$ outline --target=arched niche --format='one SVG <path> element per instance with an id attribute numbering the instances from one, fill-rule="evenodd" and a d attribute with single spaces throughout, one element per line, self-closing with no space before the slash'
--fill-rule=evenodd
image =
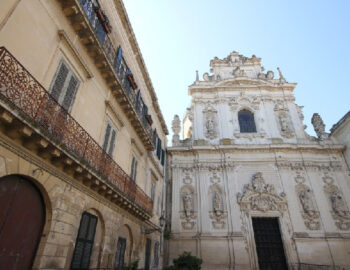
<path id="1" fill-rule="evenodd" d="M 197 198 L 195 190 L 192 185 L 184 185 L 180 190 L 180 201 L 180 206 L 179 211 L 180 209 L 181 216 L 188 218 L 194 217 L 196 212 L 198 208 L 197 203 Z"/>
<path id="2" fill-rule="evenodd" d="M 133 233 L 129 225 L 125 224 L 121 226 L 117 232 L 117 236 L 116 243 L 114 261 L 114 269 L 116 269 L 116 266 L 120 268 L 122 264 L 130 264 L 132 260 L 132 253 L 134 245 Z"/>
<path id="3" fill-rule="evenodd" d="M 209 208 L 211 212 L 220 211 L 224 212 L 226 211 L 225 198 L 224 193 L 222 187 L 218 184 L 214 184 L 209 188 L 208 197 L 210 199 L 210 203 Z"/>
<path id="4" fill-rule="evenodd" d="M 90 259 L 90 268 L 99 268 L 100 266 L 102 253 L 104 244 L 105 228 L 104 220 L 102 214 L 97 209 L 93 208 L 89 208 L 84 211 L 99 217 L 98 218 L 95 234 L 94 243 Z"/>

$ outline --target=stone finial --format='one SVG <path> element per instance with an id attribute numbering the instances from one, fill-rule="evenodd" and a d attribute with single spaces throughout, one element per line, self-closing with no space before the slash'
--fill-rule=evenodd
<path id="1" fill-rule="evenodd" d="M 311 120 L 312 124 L 317 135 L 319 139 L 325 139 L 329 136 L 328 135 L 325 131 L 325 125 L 321 117 L 318 113 L 314 113 Z"/>
<path id="2" fill-rule="evenodd" d="M 173 120 L 172 123 L 172 130 L 174 134 L 173 133 L 172 143 L 174 146 L 178 144 L 180 139 L 179 134 L 181 130 L 181 128 L 180 119 L 178 115 L 175 115 Z"/>
<path id="3" fill-rule="evenodd" d="M 279 67 L 277 67 L 277 69 L 279 76 L 279 81 L 282 82 L 286 82 L 286 80 L 283 75 Z"/>
<path id="4" fill-rule="evenodd" d="M 199 74 L 197 69 L 196 71 L 196 82 L 200 81 L 199 80 Z"/>

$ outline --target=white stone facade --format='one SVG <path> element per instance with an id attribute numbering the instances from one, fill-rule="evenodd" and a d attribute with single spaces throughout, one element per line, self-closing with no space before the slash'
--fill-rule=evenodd
<path id="1" fill-rule="evenodd" d="M 301 263 L 343 267 L 350 270 L 350 197 L 349 172 L 343 156 L 344 146 L 333 141 L 324 132 L 320 138 L 309 137 L 304 130 L 302 107 L 295 104 L 293 92 L 296 84 L 287 82 L 278 68 L 279 78 L 275 79 L 272 71 L 265 72 L 260 63 L 261 59 L 254 56 L 246 58 L 233 51 L 226 59 L 215 58 L 210 62 L 212 75 L 205 73 L 201 82 L 198 78 L 188 89 L 193 101 L 187 112 L 184 122 L 184 140 L 179 140 L 180 122 L 177 116 L 173 122 L 173 145 L 168 149 L 169 181 L 171 188 L 171 202 L 168 209 L 171 214 L 171 238 L 169 242 L 169 262 L 184 251 L 189 251 L 203 259 L 203 269 L 259 269 L 251 217 L 274 217 L 278 218 L 287 264 L 295 266 Z M 238 115 L 242 110 L 248 111 L 254 116 L 255 132 L 243 132 Z"/>

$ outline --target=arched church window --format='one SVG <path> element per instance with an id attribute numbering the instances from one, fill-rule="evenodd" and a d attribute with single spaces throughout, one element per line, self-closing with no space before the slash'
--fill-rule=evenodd
<path id="1" fill-rule="evenodd" d="M 242 110 L 238 113 L 238 117 L 240 128 L 240 132 L 243 133 L 247 133 L 256 132 L 256 128 L 254 118 L 254 114 L 248 110 Z"/>

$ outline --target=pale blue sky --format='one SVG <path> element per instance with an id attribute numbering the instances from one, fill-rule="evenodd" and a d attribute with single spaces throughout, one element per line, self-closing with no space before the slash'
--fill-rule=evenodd
<path id="1" fill-rule="evenodd" d="M 160 106 L 170 132 L 173 115 L 177 114 L 182 118 L 190 102 L 188 87 L 195 79 L 195 70 L 199 70 L 200 78 L 204 72 L 209 72 L 209 62 L 214 56 L 225 57 L 233 50 L 249 57 L 253 54 L 262 58 L 262 64 L 266 70 L 272 70 L 277 74 L 276 67 L 280 67 L 286 81 L 299 83 L 294 91 L 297 104 L 304 106 L 305 123 L 308 127 L 308 133 L 314 135 L 311 123 L 312 114 L 317 111 L 325 121 L 327 131 L 350 109 L 350 91 L 348 83 L 350 75 L 350 1 L 300 0 L 219 0 L 215 1 L 197 0 L 123 0 L 152 81 L 158 97 Z"/>

